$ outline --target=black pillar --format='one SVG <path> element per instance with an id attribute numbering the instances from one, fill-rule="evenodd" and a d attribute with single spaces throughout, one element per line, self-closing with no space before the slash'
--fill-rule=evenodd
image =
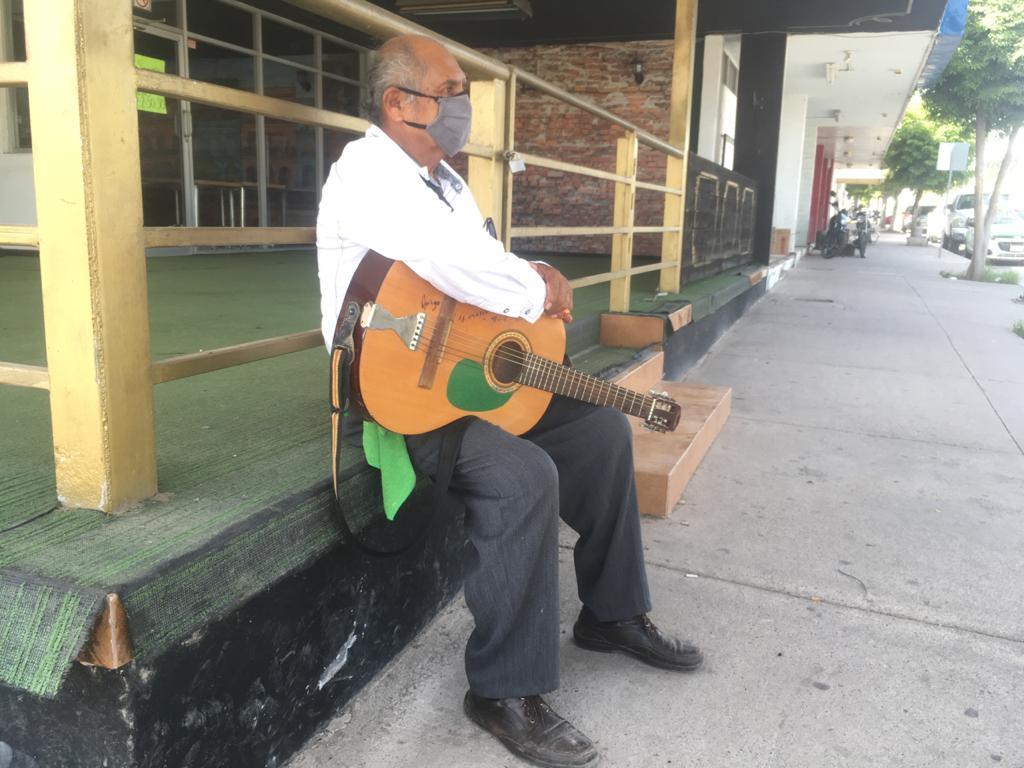
<path id="1" fill-rule="evenodd" d="M 757 182 L 758 188 L 753 249 L 755 262 L 767 264 L 769 259 L 783 91 L 787 37 L 786 33 L 743 34 L 740 63 L 734 155 L 734 170 Z"/>
<path id="2" fill-rule="evenodd" d="M 692 74 L 691 109 L 690 119 L 691 123 L 689 144 L 690 152 L 696 153 L 699 140 L 699 129 L 703 79 L 703 67 L 705 44 L 703 37 L 696 40 L 693 70 Z"/>

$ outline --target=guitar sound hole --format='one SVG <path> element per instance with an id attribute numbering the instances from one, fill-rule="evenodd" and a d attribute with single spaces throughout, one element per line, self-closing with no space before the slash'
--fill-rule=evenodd
<path id="1" fill-rule="evenodd" d="M 502 385 L 516 384 L 522 370 L 525 350 L 519 343 L 510 340 L 502 343 L 498 346 L 493 355 L 491 369 L 495 380 Z"/>

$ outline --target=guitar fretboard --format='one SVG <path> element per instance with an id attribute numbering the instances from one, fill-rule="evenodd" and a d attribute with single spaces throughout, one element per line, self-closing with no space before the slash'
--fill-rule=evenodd
<path id="1" fill-rule="evenodd" d="M 550 392 L 597 405 L 615 408 L 629 415 L 646 419 L 650 414 L 654 405 L 654 398 L 610 383 L 531 353 L 527 355 L 517 381 L 525 386 Z"/>

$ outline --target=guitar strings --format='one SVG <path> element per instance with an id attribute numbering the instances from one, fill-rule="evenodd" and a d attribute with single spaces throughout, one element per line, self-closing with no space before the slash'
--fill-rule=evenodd
<path id="1" fill-rule="evenodd" d="M 564 383 L 568 392 L 575 385 L 577 392 L 585 391 L 589 386 L 591 396 L 596 398 L 599 394 L 605 399 L 611 398 L 611 403 L 621 397 L 625 408 L 627 399 L 633 400 L 629 407 L 635 407 L 638 401 L 642 410 L 649 409 L 652 398 L 648 395 L 636 392 L 602 380 L 534 353 L 519 349 L 513 350 L 498 350 L 492 358 L 522 364 L 524 369 L 519 376 L 520 382 L 532 373 L 536 383 L 545 376 L 552 377 L 559 376 L 568 378 Z M 445 349 L 439 359 L 456 360 L 463 355 L 471 357 L 475 362 L 482 363 L 482 352 L 486 352 L 490 342 L 482 342 L 478 337 L 450 328 L 448 338 L 454 338 L 464 344 L 469 342 L 475 349 L 446 344 Z M 421 337 L 429 343 L 432 336 L 425 333 Z"/>
<path id="2" fill-rule="evenodd" d="M 547 376 L 553 385 L 555 377 L 563 377 L 564 393 L 570 392 L 575 384 L 578 399 L 590 400 L 595 398 L 602 402 L 614 402 L 621 398 L 623 408 L 635 409 L 639 403 L 641 412 L 650 409 L 651 397 L 602 380 L 537 354 L 520 349 L 498 349 L 491 358 L 521 364 L 522 369 L 517 376 L 517 383 L 536 389 L 545 389 L 537 385 Z M 468 359 L 481 364 L 489 342 L 481 342 L 479 338 L 456 330 L 449 330 L 446 341 L 454 338 L 462 344 L 472 344 L 473 349 L 446 343 L 439 360 L 453 361 Z M 420 340 L 429 344 L 434 335 L 423 331 Z M 526 384 L 521 380 L 533 375 L 534 385 Z"/>

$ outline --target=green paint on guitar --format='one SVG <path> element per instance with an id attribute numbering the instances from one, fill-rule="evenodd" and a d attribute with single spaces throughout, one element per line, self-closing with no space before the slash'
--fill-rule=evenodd
<path id="1" fill-rule="evenodd" d="M 470 360 L 462 360 L 455 367 L 449 377 L 446 394 L 451 405 L 464 411 L 477 412 L 490 411 L 501 407 L 507 402 L 513 393 L 498 393 L 487 384 L 482 365 Z"/>

